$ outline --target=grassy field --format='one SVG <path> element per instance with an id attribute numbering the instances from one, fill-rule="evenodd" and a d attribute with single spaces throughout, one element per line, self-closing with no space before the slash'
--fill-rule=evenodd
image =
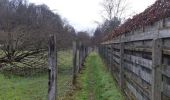
<path id="1" fill-rule="evenodd" d="M 110 73 L 109 75 L 109 72 L 107 72 L 106 68 L 102 62 L 102 61 L 99 56 L 95 53 L 92 53 L 87 59 L 85 65 L 85 70 L 83 70 L 81 75 L 78 76 L 77 89 L 73 92 L 72 96 L 67 96 L 69 97 L 65 99 L 68 100 L 124 100 L 124 96 L 121 94 L 120 90 L 116 87 L 115 82 L 112 77 Z"/>
<path id="2" fill-rule="evenodd" d="M 44 74 L 28 77 L 12 76 L 8 77 L 4 76 L 1 72 L 0 77 L 0 100 L 47 100 L 48 82 L 48 75 L 44 73 Z M 70 88 L 71 87 L 70 82 L 72 78 L 72 52 L 70 51 L 61 51 L 59 52 L 58 53 L 58 63 L 57 63 L 59 67 L 58 87 L 58 96 L 59 100 L 61 100 Z"/>
<path id="3" fill-rule="evenodd" d="M 43 75 L 38 77 L 29 77 L 31 78 L 27 77 L 28 78 L 14 76 L 9 79 L 5 77 L 1 74 L 0 77 L 0 100 L 47 100 L 47 77 L 48 79 L 47 75 Z"/>

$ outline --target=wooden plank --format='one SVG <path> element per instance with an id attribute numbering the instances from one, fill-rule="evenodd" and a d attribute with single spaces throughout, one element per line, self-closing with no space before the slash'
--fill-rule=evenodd
<path id="1" fill-rule="evenodd" d="M 111 55 L 115 57 L 120 58 L 120 53 L 116 51 L 113 50 L 111 53 Z"/>
<path id="2" fill-rule="evenodd" d="M 162 63 L 162 39 L 154 39 L 153 41 L 153 45 L 152 60 L 153 61 L 152 65 L 153 63 L 152 68 L 152 99 L 150 100 L 161 100 L 161 88 L 162 78 L 162 74 L 160 72 L 162 69 L 161 65 Z"/>
<path id="3" fill-rule="evenodd" d="M 125 50 L 135 51 L 140 52 L 152 52 L 152 49 L 151 48 L 147 48 L 133 47 L 125 47 Z M 170 55 L 170 50 L 168 49 L 163 49 L 163 54 L 168 55 Z"/>
<path id="4" fill-rule="evenodd" d="M 120 69 L 120 64 L 118 63 L 113 59 L 112 60 L 112 64 L 115 69 L 116 66 L 116 68 Z"/>
<path id="5" fill-rule="evenodd" d="M 131 81 L 132 82 L 138 86 L 140 88 L 141 88 L 145 95 L 149 97 L 151 96 L 151 85 L 150 85 L 137 76 L 132 73 L 131 73 L 127 71 L 125 71 L 126 79 L 127 80 Z"/>
<path id="6" fill-rule="evenodd" d="M 136 98 L 136 100 L 149 100 L 147 98 L 143 97 L 139 91 L 131 84 L 127 82 L 127 86 L 128 88 L 133 94 Z"/>
<path id="7" fill-rule="evenodd" d="M 123 42 L 129 42 L 136 41 L 147 40 L 151 40 L 157 35 L 154 33 L 157 33 L 157 29 L 155 32 L 155 30 L 153 31 L 145 32 L 136 34 L 129 36 L 125 37 L 123 40 Z"/>
<path id="8" fill-rule="evenodd" d="M 114 61 L 118 64 L 120 64 L 120 58 L 118 58 L 114 56 L 112 56 Z"/>
<path id="9" fill-rule="evenodd" d="M 137 64 L 149 69 L 152 69 L 152 60 L 144 59 L 144 58 L 131 55 L 125 54 L 125 58 L 124 56 L 125 60 L 135 63 L 133 64 Z"/>
<path id="10" fill-rule="evenodd" d="M 165 49 L 170 49 L 170 38 L 166 38 L 168 39 L 163 39 L 163 45 Z"/>
<path id="11" fill-rule="evenodd" d="M 166 96 L 170 97 L 170 85 L 167 84 L 163 82 L 163 92 Z"/>
<path id="12" fill-rule="evenodd" d="M 115 49 L 120 49 L 120 45 L 118 44 L 114 44 L 112 48 Z"/>
<path id="13" fill-rule="evenodd" d="M 170 78 L 170 66 L 163 66 L 162 74 Z"/>
<path id="14" fill-rule="evenodd" d="M 49 54 L 48 52 L 49 60 L 48 58 L 49 68 L 49 75 L 48 90 L 48 100 L 56 100 L 57 90 L 57 83 L 56 85 L 57 81 L 57 75 L 58 69 L 57 71 L 57 66 L 56 62 L 57 64 L 56 57 L 57 56 L 56 49 L 56 39 L 55 35 L 51 35 L 49 39 L 49 48 L 48 46 L 49 50 Z"/>
<path id="15" fill-rule="evenodd" d="M 168 55 L 170 55 L 170 50 L 168 49 L 163 49 L 163 54 Z"/>
<path id="16" fill-rule="evenodd" d="M 114 55 L 117 55 L 115 56 L 120 57 L 120 52 L 114 51 Z"/>
<path id="17" fill-rule="evenodd" d="M 159 29 L 159 33 L 160 33 L 158 38 L 169 38 L 170 36 L 170 28 L 164 28 L 160 30 Z"/>
<path id="18" fill-rule="evenodd" d="M 125 62 L 125 66 L 126 64 L 125 68 L 126 68 L 137 75 L 138 77 L 139 75 L 139 79 L 140 78 L 151 84 L 152 80 L 151 74 L 148 73 L 142 70 L 141 67 L 136 65 L 136 66 L 129 63 Z"/>
<path id="19" fill-rule="evenodd" d="M 150 48 L 137 47 L 127 47 L 124 49 L 132 51 L 145 52 L 152 52 L 152 49 Z"/>
<path id="20" fill-rule="evenodd" d="M 139 41 L 129 42 L 125 43 L 125 48 L 128 47 L 141 48 L 151 48 L 152 46 L 152 41 L 150 40 L 142 40 L 144 41 Z"/>

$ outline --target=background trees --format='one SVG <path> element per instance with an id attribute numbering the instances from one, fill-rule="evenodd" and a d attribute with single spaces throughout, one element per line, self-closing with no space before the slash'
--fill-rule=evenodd
<path id="1" fill-rule="evenodd" d="M 3 63 L 14 64 L 14 62 L 24 62 L 25 64 L 25 59 L 35 56 L 36 58 L 38 53 L 39 54 L 40 54 L 47 49 L 47 42 L 49 34 L 55 34 L 57 39 L 57 48 L 60 49 L 66 48 L 67 49 L 72 47 L 72 41 L 76 39 L 77 37 L 74 27 L 65 22 L 60 16 L 59 14 L 53 12 L 45 5 L 37 5 L 28 3 L 26 0 L 0 0 L 0 65 Z"/>
<path id="2" fill-rule="evenodd" d="M 127 1 L 125 0 L 103 0 L 102 4 L 101 5 L 103 8 L 103 14 L 100 15 L 102 16 L 104 20 L 102 24 L 99 24 L 94 33 L 94 35 L 93 40 L 95 44 L 97 44 L 101 42 L 103 38 L 104 37 L 109 34 L 111 34 L 114 29 L 120 25 L 122 20 L 125 16 L 123 16 L 123 14 L 126 10 L 128 6 L 127 5 Z"/>
<path id="3" fill-rule="evenodd" d="M 82 41 L 80 42 L 86 46 L 90 46 L 91 44 L 91 38 L 88 32 L 84 31 L 80 31 L 82 32 L 78 32 L 77 35 L 77 40 L 80 41 Z"/>

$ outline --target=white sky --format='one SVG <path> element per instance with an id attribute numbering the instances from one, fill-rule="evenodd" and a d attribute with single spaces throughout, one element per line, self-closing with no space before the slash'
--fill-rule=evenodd
<path id="1" fill-rule="evenodd" d="M 96 27 L 97 25 L 95 22 L 95 21 L 102 22 L 101 14 L 101 10 L 102 10 L 100 3 L 101 5 L 102 0 L 28 0 L 32 3 L 41 4 L 45 4 L 50 7 L 51 10 L 54 10 L 62 16 L 62 17 L 67 19 L 71 25 L 75 26 L 74 27 L 77 31 L 86 30 L 92 29 Z M 149 6 L 155 2 L 157 0 L 128 0 L 129 4 L 129 8 L 130 8 L 127 13 L 127 15 L 131 15 L 134 13 L 132 12 L 138 13 L 142 12 L 144 10 Z"/>

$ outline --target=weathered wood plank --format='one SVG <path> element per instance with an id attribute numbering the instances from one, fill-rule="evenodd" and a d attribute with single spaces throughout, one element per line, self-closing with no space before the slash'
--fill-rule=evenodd
<path id="1" fill-rule="evenodd" d="M 129 89 L 135 96 L 137 100 L 149 100 L 149 98 L 147 98 L 141 95 L 141 94 L 138 89 L 128 82 L 127 81 L 127 86 Z"/>
<path id="2" fill-rule="evenodd" d="M 150 40 L 142 40 L 144 41 L 139 41 L 129 42 L 125 43 L 125 49 L 127 47 L 140 48 L 151 48 L 152 46 L 152 41 Z"/>
<path id="3" fill-rule="evenodd" d="M 114 61 L 118 64 L 120 64 L 120 58 L 115 57 L 117 56 L 112 56 Z"/>
<path id="4" fill-rule="evenodd" d="M 126 78 L 126 80 L 128 80 L 134 83 L 139 87 L 141 88 L 143 92 L 146 92 L 144 94 L 148 96 L 149 98 L 151 95 L 151 85 L 149 84 L 145 81 L 141 79 L 141 78 L 134 74 L 129 71 L 126 70 L 125 72 Z"/>
<path id="5" fill-rule="evenodd" d="M 168 39 L 163 39 L 163 45 L 165 49 L 170 49 L 170 38 L 166 38 Z"/>
<path id="6" fill-rule="evenodd" d="M 170 50 L 168 49 L 164 49 L 163 52 L 163 54 L 168 55 L 170 55 Z"/>
<path id="7" fill-rule="evenodd" d="M 125 49 L 127 50 L 140 52 L 152 52 L 152 49 L 150 48 L 146 48 L 134 47 L 126 47 Z"/>
<path id="8" fill-rule="evenodd" d="M 169 85 L 165 83 L 163 83 L 163 92 L 166 96 L 170 97 L 170 85 Z"/>
<path id="9" fill-rule="evenodd" d="M 137 47 L 125 47 L 125 50 L 135 51 L 140 52 L 152 52 L 152 49 L 151 48 L 147 48 L 141 47 L 143 48 Z M 168 49 L 163 49 L 163 54 L 168 55 L 170 55 L 170 50 Z"/>
<path id="10" fill-rule="evenodd" d="M 169 38 L 170 36 L 170 28 L 164 28 L 160 30 L 159 29 L 159 33 L 160 33 L 158 38 Z"/>
<path id="11" fill-rule="evenodd" d="M 137 75 L 138 77 L 139 75 L 139 79 L 140 78 L 151 84 L 152 80 L 151 74 L 147 73 L 147 72 L 142 70 L 140 66 L 136 65 L 136 66 L 129 63 L 125 62 L 125 66 L 126 64 L 125 68 L 126 68 Z"/>
<path id="12" fill-rule="evenodd" d="M 162 74 L 170 78 L 170 66 L 163 66 Z"/>
<path id="13" fill-rule="evenodd" d="M 125 57 L 125 60 L 133 62 L 135 64 L 137 64 L 149 69 L 152 69 L 152 60 L 144 59 L 144 58 L 131 55 L 125 54 L 124 59 Z"/>

